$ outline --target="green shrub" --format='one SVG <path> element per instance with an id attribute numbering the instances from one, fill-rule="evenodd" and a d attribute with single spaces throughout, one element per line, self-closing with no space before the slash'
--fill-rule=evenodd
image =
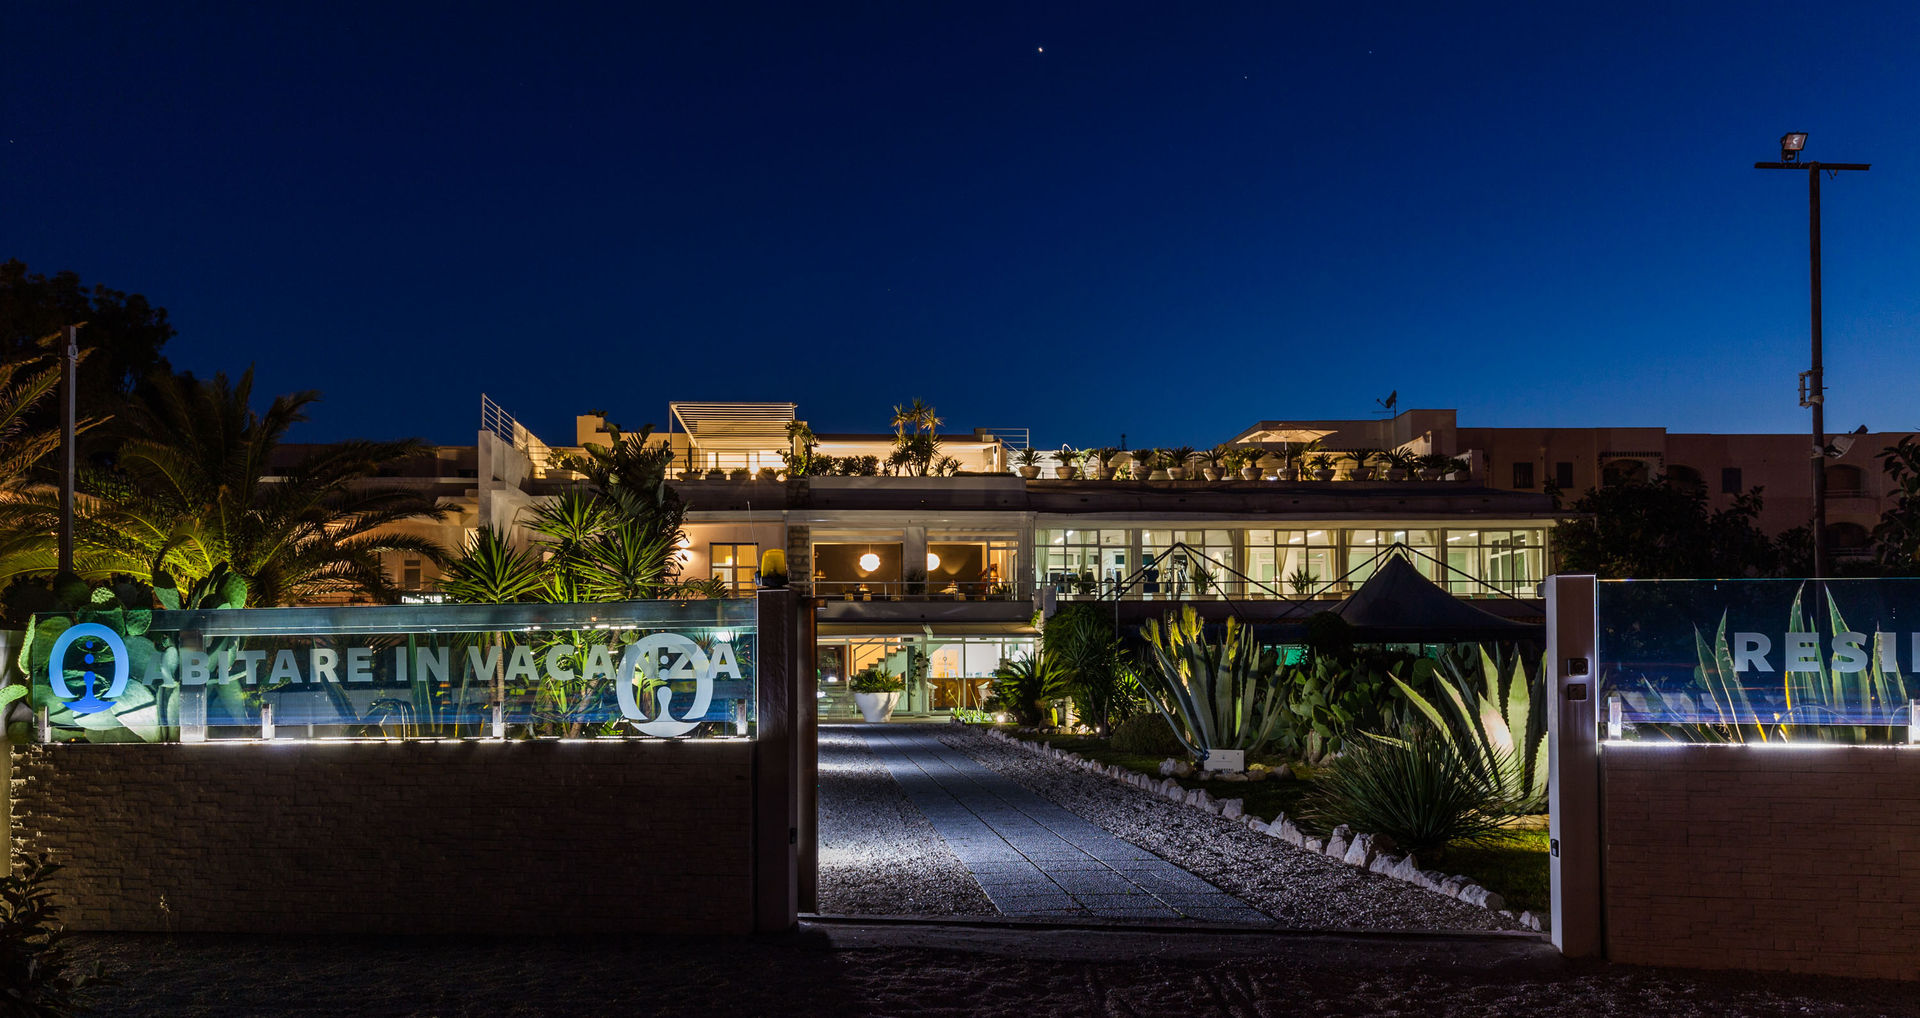
<path id="1" fill-rule="evenodd" d="M 1011 715 L 1017 724 L 1030 727 L 1042 724 L 1046 718 L 1050 703 L 1068 695 L 1064 675 L 1051 656 L 1029 654 L 1017 659 L 1003 662 L 994 672 L 992 697 L 988 704 L 989 709 L 1003 711 Z"/>
<path id="2" fill-rule="evenodd" d="M 877 665 L 871 665 L 850 677 L 848 685 L 852 692 L 871 694 L 904 691 L 904 678 L 886 673 Z"/>
<path id="3" fill-rule="evenodd" d="M 1496 835 L 1513 808 L 1495 787 L 1489 786 L 1451 744 L 1426 732 L 1401 740 L 1355 739 L 1344 755 L 1320 770 L 1305 810 L 1306 819 L 1330 828 L 1344 823 L 1361 832 L 1388 835 L 1404 851 L 1425 855 L 1453 843 L 1480 843 Z"/>
<path id="4" fill-rule="evenodd" d="M 81 972 L 69 953 L 65 934 L 58 922 L 59 907 L 53 903 L 53 893 L 46 884 L 61 867 L 42 855 L 24 857 L 19 873 L 0 876 L 0 1014 L 10 1018 L 60 1018 L 78 1013 L 79 998 L 87 986 L 102 982 L 98 966 Z"/>
<path id="5" fill-rule="evenodd" d="M 1182 756 L 1187 752 L 1163 715 L 1156 712 L 1138 714 L 1114 725 L 1109 744 L 1112 749 L 1120 752 L 1165 758 Z"/>

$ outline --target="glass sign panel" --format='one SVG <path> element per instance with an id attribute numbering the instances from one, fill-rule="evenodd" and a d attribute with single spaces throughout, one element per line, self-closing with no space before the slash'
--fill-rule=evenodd
<path id="1" fill-rule="evenodd" d="M 755 604 L 751 599 L 566 605 L 438 605 L 197 611 L 85 611 L 35 616 L 20 656 L 43 739 L 61 742 L 168 742 L 250 738 L 301 739 L 358 738 L 397 739 L 655 737 L 739 737 L 752 735 L 756 646 Z"/>
<path id="2" fill-rule="evenodd" d="M 1723 742 L 1815 741 L 1868 742 L 1907 741 L 1920 684 L 1907 677 L 1920 671 L 1920 579 L 1599 581 L 1595 591 L 1600 720 L 1609 738 L 1652 738 Z"/>

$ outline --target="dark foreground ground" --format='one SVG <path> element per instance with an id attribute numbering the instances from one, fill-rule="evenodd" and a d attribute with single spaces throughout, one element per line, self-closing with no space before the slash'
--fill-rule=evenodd
<path id="1" fill-rule="evenodd" d="M 89 935 L 75 939 L 85 957 L 101 959 L 119 984 L 100 992 L 89 1014 L 139 1016 L 574 1016 L 614 1015 L 947 1016 L 1180 1016 L 1419 1015 L 1506 1018 L 1522 1015 L 1698 1016 L 1920 1015 L 1920 985 L 1732 973 L 1700 973 L 1567 963 L 1537 938 L 1173 932 L 814 923 L 795 936 L 763 938 L 425 939 Z"/>

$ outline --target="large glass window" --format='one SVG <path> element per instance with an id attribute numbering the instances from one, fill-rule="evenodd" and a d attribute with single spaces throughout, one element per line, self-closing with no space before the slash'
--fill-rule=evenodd
<path id="1" fill-rule="evenodd" d="M 921 713 L 965 708 L 982 709 L 991 693 L 992 675 L 1002 663 L 1034 651 L 1035 638 L 1027 636 L 966 635 L 930 637 L 882 637 L 820 638 L 819 643 L 818 675 L 822 717 L 850 716 L 857 710 L 847 686 L 848 678 L 871 665 L 907 680 L 899 710 L 904 713 Z M 907 672 L 918 655 L 924 655 L 924 664 L 915 675 Z"/>
<path id="2" fill-rule="evenodd" d="M 725 582 L 734 594 L 748 594 L 754 590 L 754 576 L 757 570 L 759 551 L 759 544 L 727 543 L 712 543 L 710 549 L 711 577 Z"/>
<path id="3" fill-rule="evenodd" d="M 1036 532 L 1037 580 L 1044 586 L 1051 586 L 1062 597 L 1089 597 L 1110 593 L 1126 581 L 1138 566 L 1133 561 L 1132 530 L 1040 530 Z M 1138 594 L 1139 584 L 1135 583 L 1133 593 Z"/>
<path id="4" fill-rule="evenodd" d="M 1347 532 L 1347 578 L 1351 584 L 1358 585 L 1373 575 L 1385 561 L 1385 553 L 1396 545 L 1404 545 L 1411 551 L 1406 557 L 1422 575 L 1430 579 L 1438 579 L 1441 569 L 1437 559 L 1435 530 L 1353 530 Z"/>
<path id="5" fill-rule="evenodd" d="M 1257 530 L 1246 532 L 1248 563 L 1244 570 L 1250 578 L 1289 597 L 1307 596 L 1339 577 L 1342 571 L 1335 568 L 1338 536 L 1338 531 L 1323 528 L 1300 530 Z"/>
<path id="6" fill-rule="evenodd" d="M 1535 588 L 1544 578 L 1545 556 L 1544 530 L 1535 529 L 1513 530 L 1447 530 L 1445 560 L 1448 566 L 1445 586 L 1450 592 L 1467 595 L 1487 595 L 1496 590 L 1522 596 L 1532 596 Z"/>

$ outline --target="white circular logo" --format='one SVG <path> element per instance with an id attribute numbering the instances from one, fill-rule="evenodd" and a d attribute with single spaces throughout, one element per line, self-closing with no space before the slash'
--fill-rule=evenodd
<path id="1" fill-rule="evenodd" d="M 632 645 L 622 659 L 616 681 L 617 696 L 622 713 L 642 733 L 659 737 L 672 737 L 692 732 L 709 710 L 714 691 L 713 669 L 707 654 L 691 638 L 673 633 L 656 633 L 643 638 Z M 693 702 L 678 719 L 669 711 L 674 692 L 667 684 L 654 689 L 655 710 L 651 717 L 642 710 L 636 695 L 636 681 L 641 679 L 670 681 L 691 679 L 696 682 Z"/>

